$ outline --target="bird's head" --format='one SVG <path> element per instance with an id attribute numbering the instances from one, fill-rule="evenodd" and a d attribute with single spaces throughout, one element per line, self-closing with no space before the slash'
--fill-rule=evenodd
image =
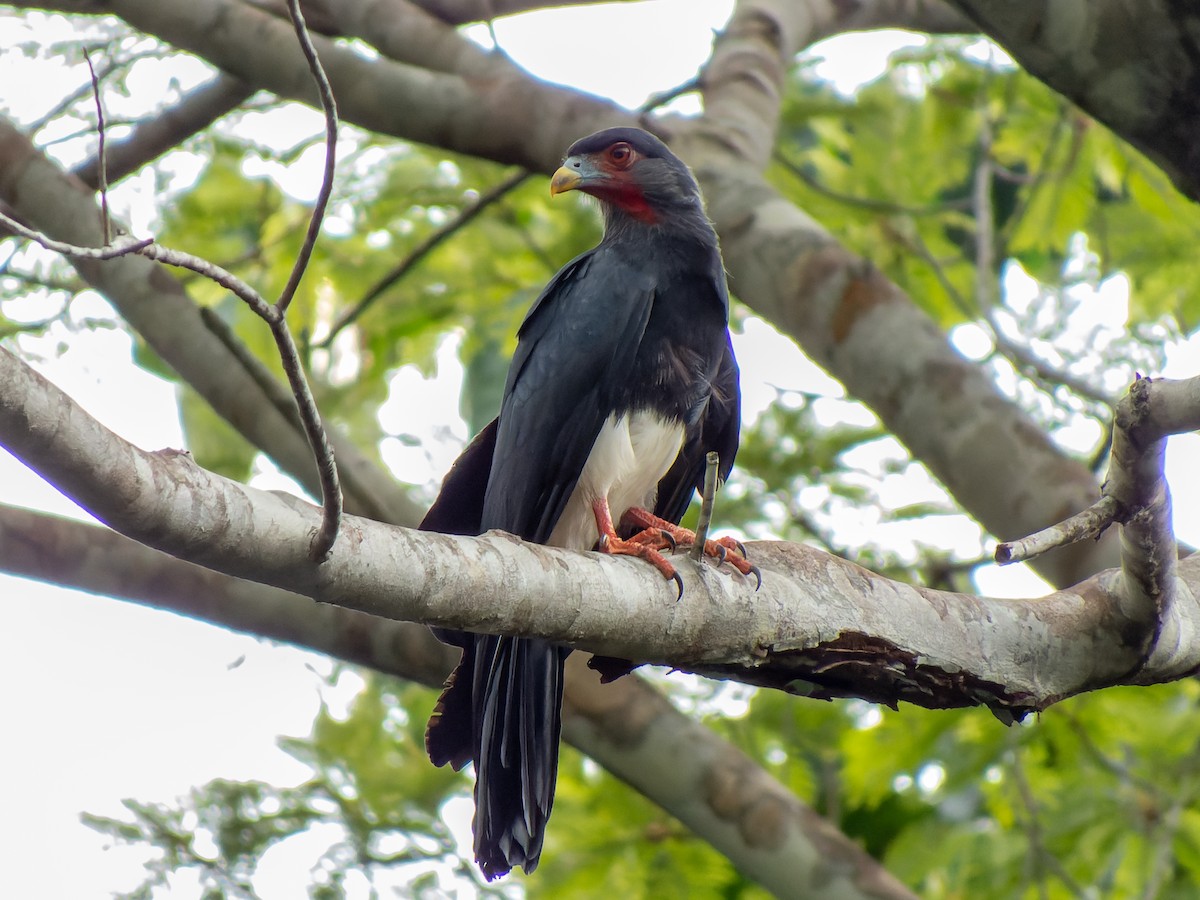
<path id="1" fill-rule="evenodd" d="M 689 169 L 655 136 L 639 128 L 617 127 L 597 132 L 576 142 L 568 149 L 566 159 L 553 176 L 550 189 L 552 195 L 574 190 L 582 191 L 599 199 L 604 207 L 607 221 L 612 224 L 615 213 L 646 224 L 655 225 L 703 214 L 699 188 Z"/>

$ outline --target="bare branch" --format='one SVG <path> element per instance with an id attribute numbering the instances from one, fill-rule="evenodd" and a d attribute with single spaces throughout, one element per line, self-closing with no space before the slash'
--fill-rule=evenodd
<path id="1" fill-rule="evenodd" d="M 112 237 L 108 203 L 107 186 L 106 126 L 98 78 L 89 53 L 85 46 L 84 56 L 90 75 L 97 118 L 98 149 L 97 154 L 97 169 L 96 173 L 98 189 L 101 197 L 101 221 L 104 246 L 110 245 Z"/>
<path id="2" fill-rule="evenodd" d="M 1154 413 L 1164 405 L 1153 401 L 1154 385 L 1167 383 L 1139 377 L 1118 405 L 1115 416 L 1109 470 L 1102 491 L 1119 502 L 1123 515 L 1121 537 L 1123 585 L 1122 590 L 1126 604 L 1159 611 L 1174 604 L 1177 600 L 1175 579 L 1178 551 L 1172 527 L 1171 500 L 1164 469 L 1167 432 Z M 1196 400 L 1199 377 L 1182 383 L 1192 400 Z M 1192 425 L 1200 412 L 1200 406 L 1193 406 L 1187 425 Z M 1172 633 L 1167 640 L 1180 640 L 1182 635 Z"/>
<path id="3" fill-rule="evenodd" d="M 706 456 L 706 466 L 703 487 L 701 494 L 701 507 L 695 533 L 695 542 L 689 554 L 694 561 L 698 562 L 703 559 L 708 534 L 711 524 L 718 483 L 719 454 L 711 450 Z"/>
<path id="4" fill-rule="evenodd" d="M 677 818 L 734 862 L 742 872 L 779 896 L 800 884 L 814 883 L 814 892 L 829 889 L 831 871 L 843 882 L 845 900 L 911 900 L 912 895 L 866 853 L 802 803 L 751 759 L 700 723 L 687 718 L 646 681 L 633 675 L 604 685 L 577 654 L 568 665 L 564 705 L 564 738 Z M 425 627 L 383 619 L 211 571 L 148 548 L 106 529 L 0 504 L 0 570 L 174 612 L 222 626 L 285 642 L 437 688 L 453 665 L 455 651 L 435 639 Z"/>
<path id="5" fill-rule="evenodd" d="M 952 211 L 969 209 L 971 204 L 969 199 L 949 200 L 943 203 L 926 206 L 914 206 L 892 200 L 846 194 L 832 189 L 807 171 L 804 167 L 788 157 L 784 151 L 776 149 L 773 155 L 773 159 L 807 187 L 823 196 L 852 207 L 889 214 L 899 214 L 917 217 L 937 215 Z"/>
<path id="6" fill-rule="evenodd" d="M 952 34 L 975 33 L 979 30 L 972 21 L 944 0 L 859 0 L 859 2 L 831 4 L 835 14 L 817 23 L 809 42 L 814 42 L 838 34 L 889 28 L 898 28 L 931 34 Z"/>
<path id="7" fill-rule="evenodd" d="M 1025 561 L 1046 552 L 1084 540 L 1097 538 L 1118 519 L 1119 505 L 1112 496 L 1105 496 L 1090 507 L 1062 522 L 1016 541 L 999 543 L 995 551 L 995 561 L 1001 565 Z"/>
<path id="8" fill-rule="evenodd" d="M 332 190 L 335 171 L 338 124 L 336 104 L 330 85 L 304 22 L 299 0 L 287 0 L 296 35 L 318 88 L 320 103 L 325 119 L 326 136 L 325 141 L 325 159 L 321 186 L 310 219 L 305 238 L 294 262 L 290 276 L 275 306 L 282 315 L 287 311 L 306 269 L 317 239 Z"/>
<path id="9" fill-rule="evenodd" d="M 326 558 L 337 537 L 342 510 L 342 496 L 334 455 L 297 351 L 295 343 L 284 319 L 280 318 L 270 324 L 279 351 L 282 364 L 292 390 L 306 436 L 316 456 L 322 491 L 322 521 L 311 542 L 310 552 L 313 559 L 319 561 Z"/>
<path id="10" fill-rule="evenodd" d="M 406 0 L 384 4 L 375 3 L 364 0 L 344 0 L 327 6 L 326 11 L 342 34 L 364 40 L 390 59 L 437 72 L 453 73 L 469 77 L 484 77 L 498 73 L 516 71 L 516 66 L 504 54 L 489 51 L 464 35 L 453 26 Z"/>
<path id="11" fill-rule="evenodd" d="M 1114 520 L 1121 522 L 1122 574 L 1115 595 L 1124 615 L 1139 619 L 1152 616 L 1164 632 L 1155 634 L 1145 658 L 1145 667 L 1154 668 L 1156 655 L 1196 641 L 1197 631 L 1172 619 L 1170 610 L 1181 604 L 1194 605 L 1195 595 L 1177 579 L 1178 550 L 1172 529 L 1170 495 L 1164 472 L 1164 458 L 1167 435 L 1200 429 L 1200 377 L 1179 381 L 1138 378 L 1117 406 L 1108 476 L 1103 487 L 1104 499 L 1093 507 L 1059 525 L 1011 545 L 997 547 L 997 559 L 1010 558 L 1091 536 Z"/>
<path id="12" fill-rule="evenodd" d="M 394 267 L 372 286 L 360 300 L 338 318 L 326 335 L 316 342 L 315 346 L 323 348 L 330 346 L 339 333 L 359 319 L 377 300 L 415 268 L 435 249 L 468 225 L 485 210 L 510 193 L 527 180 L 533 174 L 523 169 L 510 174 L 503 180 L 480 195 L 452 218 L 426 236 Z"/>
<path id="13" fill-rule="evenodd" d="M 311 560 L 299 538 L 317 528 L 319 510 L 206 473 L 179 451 L 144 452 L 113 435 L 34 371 L 0 348 L 0 441 L 35 471 L 117 530 L 183 559 L 371 614 L 475 632 L 535 636 L 606 655 L 649 662 L 819 697 L 856 696 L 891 704 L 904 700 L 930 707 L 985 705 L 1009 720 L 1078 692 L 1121 683 L 1149 683 L 1179 678 L 1200 666 L 1200 559 L 1164 571 L 1173 581 L 1168 603 L 1132 603 L 1120 572 L 1104 572 L 1069 590 L 1032 601 L 995 600 L 909 587 L 803 545 L 758 542 L 751 549 L 763 577 L 761 594 L 734 572 L 677 561 L 685 591 L 681 602 L 654 569 L 630 560 L 528 544 L 498 532 L 475 538 L 413 532 L 350 516 L 342 520 L 341 538 L 324 564 Z"/>
<path id="14" fill-rule="evenodd" d="M 114 259 L 134 253 L 142 253 L 154 244 L 154 238 L 135 239 L 127 235 L 118 236 L 115 242 L 101 247 L 83 247 L 57 241 L 39 232 L 0 212 L 0 225 L 11 232 L 34 242 L 47 249 L 73 258 L 100 261 Z"/>
<path id="15" fill-rule="evenodd" d="M 249 306 L 252 311 L 270 325 L 281 316 L 255 289 L 235 275 L 218 265 L 195 255 L 163 246 L 150 239 L 139 252 L 146 257 L 165 264 L 194 272 L 214 282 L 232 293 Z M 76 248 L 68 248 L 57 251 L 69 256 L 77 256 Z"/>
<path id="16" fill-rule="evenodd" d="M 299 0 L 288 0 L 288 8 L 297 37 L 317 86 L 326 129 L 325 158 L 322 181 L 303 243 L 294 262 L 288 281 L 272 309 L 278 316 L 269 320 L 283 366 L 293 392 L 306 436 L 315 456 L 322 495 L 322 522 L 311 544 L 311 556 L 318 561 L 326 558 L 337 536 L 343 505 L 336 461 L 286 319 L 286 313 L 309 263 L 332 191 L 335 173 L 338 126 L 336 103 L 328 80 L 304 22 Z"/>

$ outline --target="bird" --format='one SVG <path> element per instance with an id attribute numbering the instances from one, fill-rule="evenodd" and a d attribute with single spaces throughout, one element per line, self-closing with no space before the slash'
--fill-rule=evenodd
<path id="1" fill-rule="evenodd" d="M 498 416 L 477 435 L 454 463 L 420 528 L 447 533 L 476 535 L 495 528 L 541 544 L 639 557 L 682 588 L 682 579 L 664 552 L 697 539 L 677 525 L 704 479 L 707 452 L 719 453 L 719 476 L 728 477 L 738 447 L 740 419 L 739 373 L 728 330 L 729 296 L 718 243 L 692 172 L 659 138 L 639 128 L 615 126 L 576 140 L 550 181 L 551 196 L 578 190 L 598 199 L 605 227 L 599 245 L 568 262 L 546 285 L 521 324 Z M 461 660 L 447 681 L 426 730 L 426 750 L 434 765 L 475 766 L 474 854 L 489 882 L 518 866 L 531 874 L 538 864 L 556 785 L 565 661 L 570 650 L 539 639 L 481 635 L 434 629 L 440 639 L 463 649 Z M 739 542 L 726 538 L 705 543 L 705 553 L 757 577 Z"/>

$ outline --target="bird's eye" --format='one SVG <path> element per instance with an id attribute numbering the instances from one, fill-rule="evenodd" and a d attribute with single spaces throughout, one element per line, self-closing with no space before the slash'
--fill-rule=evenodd
<path id="1" fill-rule="evenodd" d="M 608 151 L 608 156 L 611 162 L 621 167 L 625 167 L 632 163 L 634 156 L 633 148 L 627 142 L 620 142 L 611 146 Z"/>

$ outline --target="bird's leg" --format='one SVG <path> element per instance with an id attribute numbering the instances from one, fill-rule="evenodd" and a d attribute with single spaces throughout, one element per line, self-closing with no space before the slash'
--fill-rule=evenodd
<path id="1" fill-rule="evenodd" d="M 591 505 L 600 536 L 599 550 L 607 554 L 636 556 L 650 563 L 667 579 L 675 581 L 681 598 L 683 590 L 682 580 L 675 568 L 659 551 L 675 545 L 673 534 L 664 537 L 662 529 L 647 530 L 627 540 L 619 537 L 614 526 L 607 498 L 597 498 Z"/>
<path id="2" fill-rule="evenodd" d="M 682 546 L 689 546 L 696 543 L 695 533 L 665 520 L 640 507 L 632 507 L 624 513 L 621 521 L 623 527 L 641 530 L 630 540 L 637 541 L 644 535 L 656 534 L 668 535 L 673 543 Z M 744 545 L 730 536 L 705 541 L 704 554 L 722 562 L 727 562 L 745 576 L 753 575 L 761 586 L 761 575 L 756 567 L 748 562 Z"/>

